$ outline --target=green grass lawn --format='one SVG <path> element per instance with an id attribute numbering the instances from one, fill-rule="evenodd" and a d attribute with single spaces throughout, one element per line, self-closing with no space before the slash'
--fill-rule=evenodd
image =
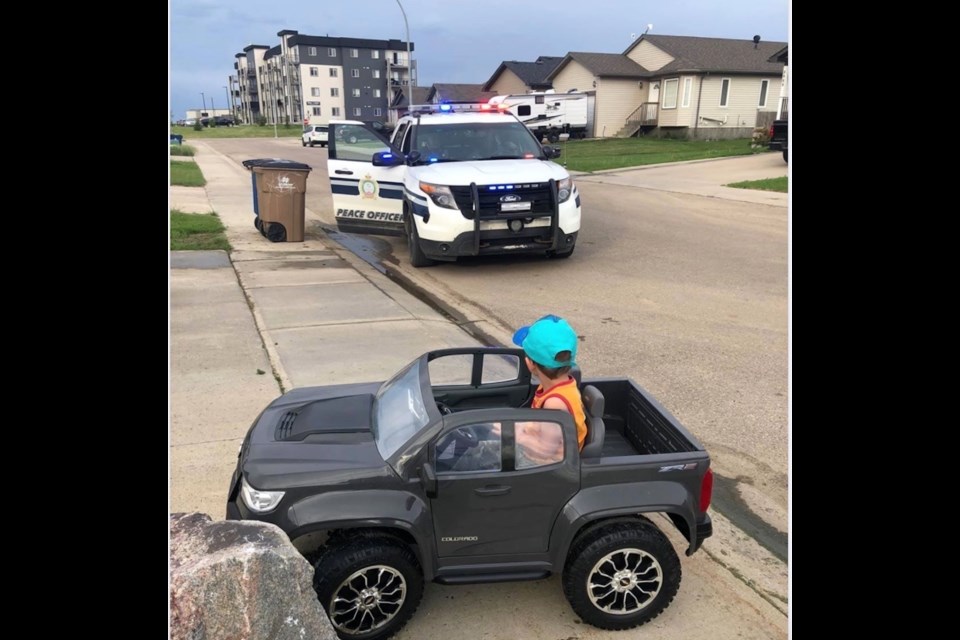
<path id="1" fill-rule="evenodd" d="M 185 141 L 191 139 L 230 138 L 274 137 L 274 127 L 271 123 L 265 126 L 251 125 L 240 125 L 229 127 L 224 126 L 216 127 L 206 127 L 196 132 L 192 126 L 181 126 L 171 125 L 170 133 L 183 135 Z M 287 126 L 278 123 L 276 130 L 277 137 L 290 137 L 299 138 L 303 132 L 303 127 L 299 124 Z"/>
<path id="2" fill-rule="evenodd" d="M 184 144 L 171 144 L 169 148 L 170 148 L 170 156 L 194 156 L 196 151 L 194 147 Z"/>
<path id="3" fill-rule="evenodd" d="M 786 193 L 788 192 L 788 176 L 782 176 L 782 177 L 733 183 L 728 184 L 723 186 L 737 188 L 772 191 Z"/>
<path id="4" fill-rule="evenodd" d="M 694 160 L 756 154 L 749 138 L 711 141 L 662 139 L 641 137 L 637 138 L 582 140 L 572 140 L 552 145 L 562 149 L 562 156 L 555 161 L 571 170 L 588 172 L 609 169 Z"/>
<path id="5" fill-rule="evenodd" d="M 183 186 L 200 187 L 205 186 L 206 182 L 201 171 L 198 166 L 194 161 L 179 161 L 170 159 L 170 184 L 173 186 Z"/>
<path id="6" fill-rule="evenodd" d="M 203 214 L 187 213 L 176 210 L 170 210 L 170 250 L 221 250 L 230 251 L 232 248 L 226 237 L 224 227 L 216 214 Z"/>

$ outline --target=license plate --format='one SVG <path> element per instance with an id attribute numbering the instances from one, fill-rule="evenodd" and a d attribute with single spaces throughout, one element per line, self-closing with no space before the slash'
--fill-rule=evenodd
<path id="1" fill-rule="evenodd" d="M 500 204 L 500 211 L 525 211 L 530 210 L 531 206 L 531 202 L 505 202 Z"/>

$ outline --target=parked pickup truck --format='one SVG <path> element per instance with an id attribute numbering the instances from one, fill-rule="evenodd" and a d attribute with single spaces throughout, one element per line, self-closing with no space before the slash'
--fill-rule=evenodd
<path id="1" fill-rule="evenodd" d="M 768 146 L 768 150 L 782 150 L 784 162 L 788 162 L 788 120 L 777 120 L 773 122 L 770 128 L 770 140 Z"/>
<path id="2" fill-rule="evenodd" d="M 687 541 L 685 554 L 692 555 L 713 532 L 709 510 L 713 479 L 708 453 L 696 438 L 639 385 L 627 378 L 581 379 L 589 431 L 582 452 L 578 449 L 576 425 L 568 412 L 528 407 L 537 385 L 523 362 L 523 350 L 497 347 L 468 347 L 424 353 L 387 381 L 297 388 L 272 401 L 255 420 L 241 446 L 228 492 L 226 518 L 268 521 L 283 529 L 302 553 L 315 561 L 314 590 L 340 638 L 384 639 L 401 628 L 418 608 L 425 580 L 449 585 L 537 579 L 561 572 L 565 597 L 582 621 L 603 629 L 629 629 L 653 619 L 669 605 L 681 584 L 681 563 L 671 542 L 649 516 L 663 513 Z"/>

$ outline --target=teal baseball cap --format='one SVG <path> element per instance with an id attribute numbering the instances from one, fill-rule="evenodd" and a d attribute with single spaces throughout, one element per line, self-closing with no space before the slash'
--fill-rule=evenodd
<path id="1" fill-rule="evenodd" d="M 566 320 L 555 315 L 546 315 L 532 324 L 521 328 L 513 335 L 513 343 L 523 348 L 526 355 L 537 364 L 549 368 L 557 368 L 575 365 L 578 342 L 577 334 Z M 570 351 L 570 361 L 559 362 L 555 359 L 556 355 L 563 351 Z"/>

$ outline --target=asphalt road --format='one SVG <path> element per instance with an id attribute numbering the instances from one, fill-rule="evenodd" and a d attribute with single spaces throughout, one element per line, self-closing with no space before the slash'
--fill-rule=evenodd
<path id="1" fill-rule="evenodd" d="M 574 257 L 555 262 L 536 257 L 468 259 L 423 269 L 410 268 L 403 239 L 340 237 L 347 247 L 456 316 L 489 318 L 508 332 L 548 312 L 566 316 L 581 336 L 580 363 L 586 377 L 628 375 L 648 390 L 708 447 L 717 477 L 714 507 L 719 515 L 752 538 L 747 544 L 726 545 L 718 538 L 707 552 L 685 559 L 685 569 L 710 580 L 728 553 L 751 554 L 757 573 L 742 580 L 743 592 L 730 595 L 741 604 L 712 615 L 737 617 L 757 616 L 742 637 L 777 638 L 786 636 L 788 494 L 788 211 L 784 196 L 724 188 L 730 182 L 787 174 L 781 155 L 772 154 L 576 177 L 583 204 L 583 226 Z M 298 139 L 226 139 L 207 141 L 214 148 L 238 161 L 254 157 L 281 157 L 313 165 L 308 182 L 307 206 L 326 230 L 334 229 L 324 147 L 302 148 Z M 537 619 L 545 637 L 590 638 L 608 634 L 573 623 L 556 579 L 511 588 L 534 591 L 517 601 L 547 608 L 552 616 Z M 704 594 L 686 580 L 676 602 L 651 625 L 679 638 L 689 624 L 698 625 L 695 607 Z M 447 587 L 429 585 L 423 606 L 429 612 L 432 600 L 466 600 L 473 607 L 498 598 L 499 586 Z M 447 615 L 433 621 L 422 611 L 398 638 L 435 637 L 457 622 Z M 513 637 L 506 626 L 468 637 Z"/>

